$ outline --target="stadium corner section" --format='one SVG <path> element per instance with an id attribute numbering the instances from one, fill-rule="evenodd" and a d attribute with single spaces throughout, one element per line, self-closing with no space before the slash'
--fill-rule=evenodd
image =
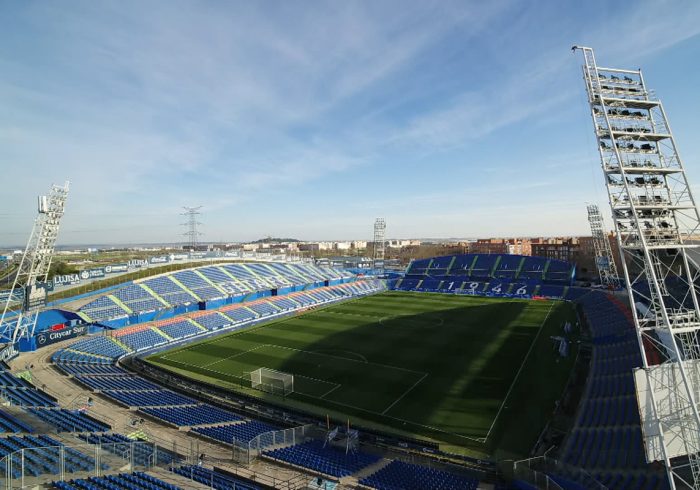
<path id="1" fill-rule="evenodd" d="M 578 353 L 578 331 L 564 332 L 564 325 L 577 323 L 575 310 L 568 302 L 393 291 L 348 301 L 148 356 L 146 364 L 155 375 L 174 374 L 196 382 L 211 394 L 255 403 L 262 402 L 288 418 L 291 412 L 303 422 L 332 420 L 337 424 L 350 423 L 378 443 L 410 444 L 414 447 L 460 455 L 504 458 L 526 456 L 537 441 L 563 393 Z M 280 396 L 252 389 L 245 374 L 264 366 L 294 375 L 294 394 Z"/>

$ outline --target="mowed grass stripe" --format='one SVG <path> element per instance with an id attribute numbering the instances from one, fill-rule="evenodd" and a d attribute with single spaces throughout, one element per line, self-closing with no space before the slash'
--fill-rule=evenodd
<path id="1" fill-rule="evenodd" d="M 455 444 L 485 438 L 550 308 L 567 312 L 555 315 L 558 321 L 572 313 L 566 304 L 546 301 L 528 301 L 446 295 L 389 292 L 341 304 L 223 336 L 219 338 L 152 357 L 152 361 L 168 367 L 168 360 L 179 361 L 170 365 L 180 373 L 187 364 L 196 378 L 231 387 L 236 385 L 235 377 L 263 366 L 295 374 L 296 393 L 286 399 L 290 405 L 304 407 L 319 414 L 340 412 L 358 420 Z M 212 362 L 216 372 L 206 369 Z M 556 331 L 557 325 L 550 325 L 549 330 Z"/>

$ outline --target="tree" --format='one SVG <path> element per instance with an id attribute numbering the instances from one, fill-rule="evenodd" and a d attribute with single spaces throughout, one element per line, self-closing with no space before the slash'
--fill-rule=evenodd
<path id="1" fill-rule="evenodd" d="M 75 266 L 67 264 L 66 262 L 57 261 L 52 263 L 49 273 L 49 278 L 51 279 L 56 276 L 59 275 L 73 274 L 78 273 L 78 269 Z"/>

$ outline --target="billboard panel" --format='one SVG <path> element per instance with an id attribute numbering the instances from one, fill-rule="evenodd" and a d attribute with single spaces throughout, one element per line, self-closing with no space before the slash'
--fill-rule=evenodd
<path id="1" fill-rule="evenodd" d="M 132 269 L 147 267 L 149 262 L 145 259 L 132 259 L 128 261 L 128 267 Z"/>
<path id="2" fill-rule="evenodd" d="M 110 274 L 127 272 L 129 269 L 129 265 L 126 263 L 122 263 L 120 264 L 113 264 L 107 265 L 104 267 L 104 271 L 106 274 Z"/>
<path id="3" fill-rule="evenodd" d="M 105 268 L 93 268 L 91 269 L 87 269 L 80 272 L 80 278 L 83 280 L 87 280 L 95 278 L 100 278 L 105 277 Z"/>
<path id="4" fill-rule="evenodd" d="M 53 277 L 52 282 L 54 287 L 61 286 L 71 285 L 75 285 L 80 284 L 81 280 L 79 274 L 67 274 L 65 275 L 58 275 Z"/>
<path id="5" fill-rule="evenodd" d="M 24 311 L 33 311 L 42 308 L 46 305 L 48 294 L 47 284 L 45 283 L 38 282 L 33 285 L 29 285 L 25 287 L 24 302 Z"/>
<path id="6" fill-rule="evenodd" d="M 37 348 L 44 347 L 60 341 L 87 334 L 87 326 L 83 325 L 61 329 L 42 332 L 35 335 Z"/>

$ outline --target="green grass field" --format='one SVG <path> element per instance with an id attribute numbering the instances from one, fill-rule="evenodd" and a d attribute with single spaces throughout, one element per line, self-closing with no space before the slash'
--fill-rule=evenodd
<path id="1" fill-rule="evenodd" d="M 474 454 L 521 455 L 528 451 L 544 426 L 566 382 L 576 350 L 566 360 L 559 357 L 550 336 L 560 334 L 563 321 L 575 319 L 572 307 L 564 302 L 512 300 L 419 293 L 386 292 L 258 326 L 151 356 L 148 361 L 186 376 L 322 415 L 396 433 L 427 439 Z M 284 398 L 251 389 L 247 374 L 261 366 L 294 374 L 294 393 Z"/>

